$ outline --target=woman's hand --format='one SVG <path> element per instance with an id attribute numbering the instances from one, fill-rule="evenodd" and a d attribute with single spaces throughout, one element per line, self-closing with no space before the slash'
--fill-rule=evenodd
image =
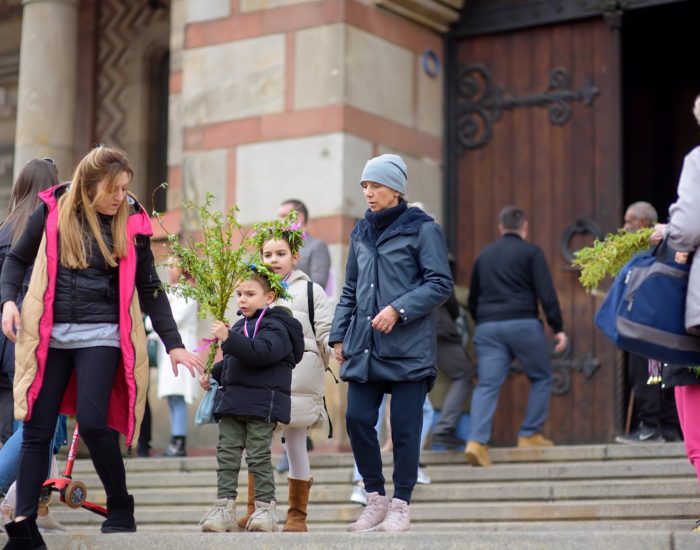
<path id="1" fill-rule="evenodd" d="M 667 224 L 657 223 L 654 227 L 654 231 L 650 238 L 651 244 L 655 245 L 662 241 L 665 235 L 667 227 Z"/>
<path id="2" fill-rule="evenodd" d="M 385 334 L 390 333 L 396 323 L 399 319 L 399 313 L 390 305 L 388 305 L 374 317 L 374 318 L 371 322 L 371 327 Z"/>
<path id="3" fill-rule="evenodd" d="M 217 320 L 212 323 L 211 332 L 212 336 L 218 339 L 222 343 L 226 341 L 229 335 L 229 327 L 226 323 Z"/>
<path id="4" fill-rule="evenodd" d="M 211 387 L 209 380 L 209 376 L 207 374 L 203 373 L 202 373 L 199 378 L 199 382 L 200 386 L 203 390 L 208 391 Z"/>
<path id="5" fill-rule="evenodd" d="M 342 364 L 345 360 L 345 358 L 342 352 L 342 344 L 343 343 L 339 342 L 333 345 L 334 355 L 337 362 Z"/>
<path id="6" fill-rule="evenodd" d="M 171 349 L 169 353 L 174 375 L 178 377 L 178 365 L 183 365 L 189 370 L 192 377 L 196 377 L 198 373 L 202 373 L 204 364 L 201 358 L 195 354 L 190 352 L 183 348 L 174 348 L 176 349 Z"/>
<path id="7" fill-rule="evenodd" d="M 21 317 L 18 309 L 14 301 L 8 301 L 3 305 L 2 320 L 2 330 L 6 337 L 12 342 L 16 342 L 17 338 L 17 334 L 21 329 Z"/>

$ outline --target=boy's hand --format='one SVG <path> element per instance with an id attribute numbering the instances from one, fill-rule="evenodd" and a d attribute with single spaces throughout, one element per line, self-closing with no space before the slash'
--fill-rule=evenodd
<path id="1" fill-rule="evenodd" d="M 229 328 L 227 324 L 221 321 L 216 321 L 212 322 L 211 332 L 212 336 L 218 339 L 222 343 L 226 341 L 229 335 Z"/>
<path id="2" fill-rule="evenodd" d="M 201 374 L 199 378 L 199 383 L 203 390 L 207 391 L 209 390 L 211 386 L 209 380 L 209 376 L 205 374 Z"/>

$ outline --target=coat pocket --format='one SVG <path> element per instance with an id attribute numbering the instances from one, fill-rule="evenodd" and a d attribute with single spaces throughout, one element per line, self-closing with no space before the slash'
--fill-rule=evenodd
<path id="1" fill-rule="evenodd" d="M 425 316 L 406 325 L 396 324 L 393 329 L 388 335 L 375 330 L 375 340 L 378 357 L 386 358 L 418 358 L 422 357 L 435 347 L 430 341 L 431 335 L 434 337 L 434 333 L 430 316 Z"/>

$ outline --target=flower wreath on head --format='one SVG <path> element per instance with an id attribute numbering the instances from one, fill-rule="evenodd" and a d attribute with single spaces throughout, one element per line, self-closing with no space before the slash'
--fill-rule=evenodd
<path id="1" fill-rule="evenodd" d="M 259 257 L 254 256 L 249 261 L 245 262 L 247 269 L 243 276 L 242 280 L 249 280 L 256 274 L 264 277 L 267 281 L 272 291 L 275 295 L 276 299 L 290 299 L 291 297 L 288 291 L 288 285 L 283 281 L 281 277 L 264 264 Z"/>
<path id="2" fill-rule="evenodd" d="M 306 234 L 300 223 L 296 221 L 297 217 L 297 212 L 293 210 L 284 218 L 266 221 L 253 225 L 251 240 L 257 251 L 261 252 L 264 244 L 270 240 L 286 240 L 289 244 L 292 255 L 296 255 L 304 245 Z"/>

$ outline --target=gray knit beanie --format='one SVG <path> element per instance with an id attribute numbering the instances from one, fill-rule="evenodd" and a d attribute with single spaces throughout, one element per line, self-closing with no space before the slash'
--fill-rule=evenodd
<path id="1" fill-rule="evenodd" d="M 405 162 L 401 156 L 393 154 L 384 154 L 368 160 L 365 166 L 361 178 L 360 183 L 367 181 L 375 182 L 393 189 L 402 195 L 406 195 L 407 171 L 407 167 Z"/>

